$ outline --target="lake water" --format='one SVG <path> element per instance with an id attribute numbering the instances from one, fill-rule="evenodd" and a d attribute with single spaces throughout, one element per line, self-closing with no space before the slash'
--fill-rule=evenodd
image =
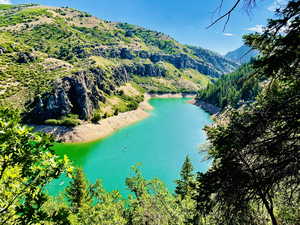
<path id="1" fill-rule="evenodd" d="M 132 175 L 131 166 L 140 164 L 140 168 L 145 178 L 160 178 L 172 192 L 175 186 L 174 182 L 179 176 L 180 170 L 186 155 L 190 155 L 195 171 L 207 171 L 210 162 L 204 161 L 205 155 L 201 155 L 199 152 L 200 145 L 206 143 L 206 136 L 203 127 L 212 122 L 209 115 L 200 108 L 188 103 L 186 98 L 177 99 L 173 98 L 168 99 L 151 99 L 150 103 L 155 109 L 150 112 L 151 116 L 135 124 L 129 126 L 118 131 L 106 138 L 92 143 L 82 144 L 60 144 L 54 147 L 58 155 L 62 155 L 66 154 L 72 160 L 76 166 L 82 167 L 89 181 L 93 182 L 97 179 L 101 179 L 106 190 L 118 190 L 125 195 L 128 193 L 125 185 L 125 178 Z M 56 194 L 64 188 L 68 182 L 64 176 L 50 184 L 48 188 L 51 194 Z"/>

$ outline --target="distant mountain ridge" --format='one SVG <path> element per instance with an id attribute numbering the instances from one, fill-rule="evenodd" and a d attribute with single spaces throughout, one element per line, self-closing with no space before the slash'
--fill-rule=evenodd
<path id="1" fill-rule="evenodd" d="M 251 48 L 250 47 L 246 45 L 242 45 L 241 47 L 233 51 L 227 53 L 224 57 L 232 61 L 240 64 L 244 64 L 250 62 L 250 60 L 258 55 L 258 51 L 256 50 L 251 50 Z"/>

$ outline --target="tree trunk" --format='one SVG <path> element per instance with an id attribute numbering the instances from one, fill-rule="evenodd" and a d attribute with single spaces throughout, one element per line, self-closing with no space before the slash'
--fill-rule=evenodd
<path id="1" fill-rule="evenodd" d="M 260 196 L 263 202 L 264 206 L 265 206 L 270 217 L 272 222 L 272 225 L 278 225 L 278 224 L 273 211 L 273 207 L 271 207 L 265 196 L 261 193 Z"/>

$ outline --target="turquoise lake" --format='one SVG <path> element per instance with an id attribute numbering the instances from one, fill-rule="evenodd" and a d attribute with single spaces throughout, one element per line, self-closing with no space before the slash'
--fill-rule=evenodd
<path id="1" fill-rule="evenodd" d="M 154 178 L 159 178 L 164 182 L 170 191 L 174 190 L 175 185 L 174 181 L 179 177 L 180 170 L 186 155 L 190 155 L 195 171 L 206 171 L 210 165 L 209 161 L 205 160 L 205 155 L 199 153 L 200 145 L 206 143 L 206 133 L 202 130 L 204 126 L 211 123 L 210 115 L 205 112 L 200 108 L 188 103 L 186 98 L 172 98 L 166 99 L 158 98 L 156 99 L 151 99 L 150 103 L 155 109 L 150 112 L 151 116 L 141 121 L 120 130 L 106 138 L 95 142 L 82 144 L 58 144 L 55 148 L 58 155 L 66 155 L 73 161 L 74 165 L 82 167 L 89 181 L 93 182 L 97 179 L 101 179 L 107 191 L 118 190 L 123 194 L 128 194 L 125 184 L 126 177 L 132 175 L 131 166 L 140 164 L 140 168 L 145 178 L 149 179 Z M 67 178 L 62 177 L 53 182 L 48 186 L 50 193 L 55 194 L 64 189 L 68 182 Z"/>

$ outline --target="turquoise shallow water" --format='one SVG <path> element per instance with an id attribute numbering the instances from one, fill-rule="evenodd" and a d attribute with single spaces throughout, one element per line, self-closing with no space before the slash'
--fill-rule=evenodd
<path id="1" fill-rule="evenodd" d="M 175 186 L 174 180 L 178 178 L 181 166 L 186 155 L 189 155 L 196 171 L 206 171 L 209 165 L 209 161 L 203 161 L 204 156 L 199 153 L 199 146 L 206 142 L 206 136 L 202 128 L 206 125 L 211 123 L 210 116 L 201 109 L 193 105 L 187 103 L 187 99 L 151 99 L 149 103 L 155 107 L 150 116 L 144 120 L 120 130 L 106 138 L 92 143 L 82 144 L 60 144 L 54 147 L 58 155 L 67 155 L 73 161 L 76 166 L 82 167 L 89 181 L 93 182 L 97 179 L 102 179 L 104 186 L 107 190 L 120 190 L 121 193 L 127 194 L 125 183 L 125 178 L 132 174 L 130 167 L 139 163 L 141 164 L 141 171 L 146 178 L 158 178 L 162 180 L 172 192 Z M 61 178 L 51 183 L 48 188 L 51 194 L 56 194 L 64 188 L 68 180 L 64 177 Z"/>

